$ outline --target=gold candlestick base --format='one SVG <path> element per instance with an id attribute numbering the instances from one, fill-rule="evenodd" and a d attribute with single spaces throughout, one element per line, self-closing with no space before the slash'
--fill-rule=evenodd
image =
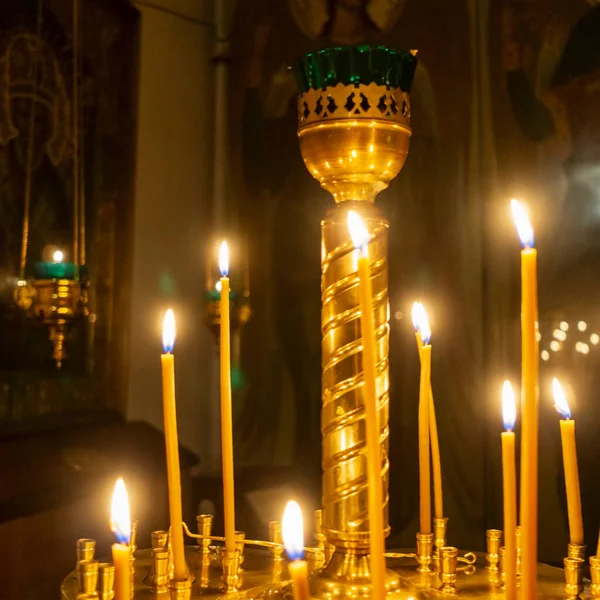
<path id="1" fill-rule="evenodd" d="M 486 545 L 487 549 L 486 558 L 488 564 L 487 569 L 491 572 L 498 572 L 499 553 L 502 535 L 502 531 L 497 529 L 488 529 L 486 532 Z"/>
<path id="2" fill-rule="evenodd" d="M 590 564 L 591 586 L 590 590 L 593 597 L 596 598 L 600 598 L 600 556 L 594 556 L 590 558 Z"/>
<path id="3" fill-rule="evenodd" d="M 570 543 L 568 545 L 568 555 L 567 553 L 568 558 L 579 559 L 585 560 L 586 546 Z"/>
<path id="4" fill-rule="evenodd" d="M 222 579 L 225 586 L 225 590 L 229 593 L 236 591 L 239 585 L 240 555 L 238 549 L 232 551 L 222 550 Z"/>
<path id="5" fill-rule="evenodd" d="M 209 514 L 203 514 L 197 516 L 197 528 L 198 532 L 203 538 L 198 540 L 198 544 L 201 545 L 202 550 L 203 554 L 208 554 L 210 545 L 210 538 L 212 530 L 213 519 L 213 515 Z"/>
<path id="6" fill-rule="evenodd" d="M 428 573 L 432 572 L 431 565 L 433 558 L 433 547 L 434 533 L 428 534 L 417 533 L 416 538 L 417 541 L 416 546 L 416 551 L 417 561 L 419 565 L 418 572 L 423 573 Z"/>
<path id="7" fill-rule="evenodd" d="M 77 562 L 84 560 L 90 561 L 94 559 L 96 543 L 95 539 L 87 538 L 81 538 L 77 540 L 76 546 Z"/>
<path id="8" fill-rule="evenodd" d="M 458 548 L 445 546 L 440 549 L 440 579 L 442 583 L 441 592 L 445 595 L 452 595 L 456 594 L 456 583 L 457 577 L 456 572 L 457 566 Z"/>
<path id="9" fill-rule="evenodd" d="M 95 593 L 97 588 L 98 576 L 99 562 L 94 560 L 82 560 L 77 563 L 78 585 L 79 593 L 86 594 Z"/>
<path id="10" fill-rule="evenodd" d="M 573 599 L 573 600 L 577 599 L 584 589 L 583 582 L 583 570 L 584 560 L 580 558 L 565 558 L 564 561 L 565 588 L 565 592 L 569 600 Z"/>
<path id="11" fill-rule="evenodd" d="M 188 579 L 189 580 L 179 581 L 171 580 L 169 588 L 170 596 L 171 600 L 190 600 L 191 596 L 192 588 L 192 581 Z"/>
<path id="12" fill-rule="evenodd" d="M 99 563 L 98 594 L 99 600 L 113 600 L 115 594 L 114 591 L 115 567 L 110 563 Z"/>
<path id="13" fill-rule="evenodd" d="M 434 518 L 434 559 L 439 559 L 440 551 L 442 547 L 446 546 L 446 540 L 448 519 L 443 517 L 444 518 Z"/>

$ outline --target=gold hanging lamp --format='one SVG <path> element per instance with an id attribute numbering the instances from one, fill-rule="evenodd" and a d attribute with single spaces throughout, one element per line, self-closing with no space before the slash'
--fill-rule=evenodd
<path id="1" fill-rule="evenodd" d="M 75 320 L 86 314 L 86 302 L 85 286 L 82 280 L 80 269 L 85 263 L 85 240 L 84 197 L 80 188 L 79 139 L 79 11 L 78 0 L 73 0 L 73 75 L 72 98 L 73 166 L 73 245 L 72 262 L 64 262 L 64 254 L 57 249 L 50 261 L 35 262 L 34 267 L 34 278 L 28 281 L 25 277 L 29 239 L 29 229 L 34 146 L 33 139 L 37 98 L 37 62 L 34 66 L 32 105 L 29 126 L 29 134 L 27 154 L 24 213 L 19 278 L 15 294 L 15 300 L 18 306 L 49 327 L 49 337 L 53 344 L 52 356 L 59 369 L 67 355 L 65 345 L 70 327 Z M 38 7 L 36 34 L 40 37 L 42 12 L 42 0 L 39 0 Z"/>

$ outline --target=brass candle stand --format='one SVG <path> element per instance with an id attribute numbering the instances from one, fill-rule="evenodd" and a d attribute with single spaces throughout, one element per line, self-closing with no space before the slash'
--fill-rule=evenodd
<path id="1" fill-rule="evenodd" d="M 388 436 L 389 375 L 388 222 L 374 203 L 376 195 L 400 172 L 406 158 L 411 133 L 409 91 L 416 65 L 415 52 L 404 53 L 381 47 L 364 47 L 331 48 L 305 55 L 294 70 L 300 89 L 298 104 L 300 150 L 308 170 L 333 197 L 335 204 L 322 219 L 322 424 L 323 508 L 314 515 L 314 545 L 304 549 L 308 565 L 310 597 L 316 600 L 371 598 L 367 473 L 361 329 L 356 258 L 347 227 L 347 210 L 355 210 L 368 228 L 376 345 L 376 383 L 380 421 L 381 464 L 376 465 L 383 490 L 384 531 L 388 536 Z M 185 548 L 190 578 L 181 582 L 172 581 L 172 561 L 166 531 L 152 533 L 152 549 L 135 551 L 133 586 L 134 598 L 187 600 L 191 597 L 260 599 L 292 598 L 292 589 L 282 544 L 281 524 L 273 520 L 269 525 L 269 541 L 247 539 L 243 532 L 236 532 L 236 551 L 225 552 L 222 537 L 212 535 L 212 515 L 198 515 L 196 534 L 184 524 L 184 532 L 192 543 Z M 500 560 L 501 530 L 488 530 L 486 554 L 463 553 L 447 543 L 447 518 L 433 521 L 433 533 L 417 534 L 416 549 L 386 552 L 386 598 L 412 600 L 453 596 L 459 598 L 500 598 L 503 593 Z M 78 568 L 63 581 L 62 599 L 110 598 L 110 570 L 95 563 L 93 547 L 89 542 L 78 544 Z M 540 598 L 562 598 L 566 592 L 580 593 L 582 558 L 567 557 L 564 571 L 544 565 L 538 565 Z M 206 323 L 218 335 L 220 294 L 215 285 L 217 278 L 210 276 L 207 284 Z M 251 315 L 246 292 L 232 298 L 232 328 L 239 330 Z M 600 561 L 591 562 L 596 591 L 600 589 Z"/>

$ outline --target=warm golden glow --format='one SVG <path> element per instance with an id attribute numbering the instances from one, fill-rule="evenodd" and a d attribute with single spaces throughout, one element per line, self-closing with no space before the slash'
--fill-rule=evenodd
<path id="1" fill-rule="evenodd" d="M 506 430 L 513 430 L 516 420 L 516 408 L 515 395 L 510 381 L 505 380 L 502 387 L 502 409 L 504 426 Z"/>
<path id="2" fill-rule="evenodd" d="M 219 254 L 219 268 L 222 276 L 227 278 L 229 271 L 229 254 L 228 247 L 226 241 L 223 241 L 220 247 Z"/>
<path id="3" fill-rule="evenodd" d="M 175 318 L 172 309 L 168 309 L 165 314 L 163 325 L 163 348 L 165 353 L 170 353 L 173 349 L 174 345 L 175 333 Z"/>
<path id="4" fill-rule="evenodd" d="M 586 322 L 581 320 L 581 321 L 578 322 L 577 325 L 578 330 L 582 332 L 586 331 L 587 327 L 587 323 Z"/>
<path id="5" fill-rule="evenodd" d="M 565 341 L 567 336 L 566 332 L 561 329 L 555 329 L 553 332 L 553 337 L 558 340 L 561 341 Z"/>
<path id="6" fill-rule="evenodd" d="M 569 326 L 568 322 L 564 321 L 561 321 L 559 325 L 560 329 L 566 332 L 569 328 Z"/>
<path id="7" fill-rule="evenodd" d="M 557 378 L 553 378 L 552 382 L 552 386 L 554 405 L 556 409 L 561 415 L 567 419 L 570 419 L 571 413 L 569 405 L 567 401 L 565 393 L 562 386 Z"/>
<path id="8" fill-rule="evenodd" d="M 600 341 L 600 337 L 598 334 L 594 333 L 593 332 L 590 336 L 590 341 L 593 345 L 597 345 Z"/>
<path id="9" fill-rule="evenodd" d="M 424 344 L 428 344 L 431 337 L 431 331 L 427 314 L 423 304 L 420 302 L 414 302 L 412 309 L 412 321 L 416 331 L 420 332 Z"/>
<path id="10" fill-rule="evenodd" d="M 127 491 L 124 482 L 122 478 L 118 478 L 116 482 L 112 498 L 110 523 L 111 529 L 115 534 L 119 543 L 129 544 L 131 533 L 131 525 L 129 503 Z"/>
<path id="11" fill-rule="evenodd" d="M 350 210 L 347 217 L 348 223 L 348 227 L 353 244 L 357 250 L 361 250 L 365 251 L 370 239 L 369 234 L 362 220 L 355 211 Z"/>
<path id="12" fill-rule="evenodd" d="M 561 343 L 556 340 L 553 340 L 550 344 L 550 349 L 555 352 L 559 351 L 561 346 L 560 344 Z"/>
<path id="13" fill-rule="evenodd" d="M 282 520 L 282 534 L 284 547 L 290 559 L 295 560 L 302 558 L 304 551 L 304 542 L 303 521 L 302 512 L 297 502 L 292 500 L 287 503 Z"/>
<path id="14" fill-rule="evenodd" d="M 534 241 L 534 235 L 532 226 L 527 212 L 521 203 L 514 199 L 511 202 L 511 213 L 521 242 L 524 248 L 529 248 L 533 247 Z"/>
<path id="15" fill-rule="evenodd" d="M 548 361 L 550 357 L 550 353 L 546 350 L 543 350 L 541 353 L 541 357 L 543 361 Z"/>
<path id="16" fill-rule="evenodd" d="M 64 257 L 64 255 L 62 251 L 60 250 L 56 250 L 53 255 L 53 262 L 57 263 L 61 263 L 63 261 Z"/>

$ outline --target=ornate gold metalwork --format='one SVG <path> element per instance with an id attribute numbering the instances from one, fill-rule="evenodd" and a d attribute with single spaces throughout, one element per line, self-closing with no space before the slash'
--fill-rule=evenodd
<path id="1" fill-rule="evenodd" d="M 593 598 L 600 598 L 600 557 L 594 556 L 590 558 L 590 565 L 591 585 L 590 590 Z"/>
<path id="2" fill-rule="evenodd" d="M 99 566 L 98 594 L 99 600 L 112 600 L 114 597 L 114 589 L 115 567 L 110 563 L 100 563 Z"/>
<path id="3" fill-rule="evenodd" d="M 434 518 L 434 558 L 439 558 L 440 549 L 446 545 L 446 539 L 448 518 Z"/>
<path id="4" fill-rule="evenodd" d="M 434 534 L 428 534 L 416 533 L 416 556 L 419 566 L 417 570 L 421 573 L 429 573 L 432 571 L 431 566 L 433 559 L 433 548 Z"/>
<path id="5" fill-rule="evenodd" d="M 456 583 L 457 577 L 456 573 L 457 569 L 457 560 L 458 552 L 457 548 L 445 546 L 440 549 L 440 577 L 442 584 L 441 593 L 447 595 L 452 595 L 456 594 Z"/>
<path id="6" fill-rule="evenodd" d="M 500 544 L 501 546 L 502 531 L 497 529 L 488 529 L 486 532 L 486 541 L 487 549 L 486 558 L 488 565 L 488 570 L 493 571 L 498 571 L 499 556 Z"/>
<path id="7" fill-rule="evenodd" d="M 565 591 L 567 598 L 576 600 L 584 590 L 583 579 L 583 570 L 584 560 L 581 558 L 564 558 Z"/>

